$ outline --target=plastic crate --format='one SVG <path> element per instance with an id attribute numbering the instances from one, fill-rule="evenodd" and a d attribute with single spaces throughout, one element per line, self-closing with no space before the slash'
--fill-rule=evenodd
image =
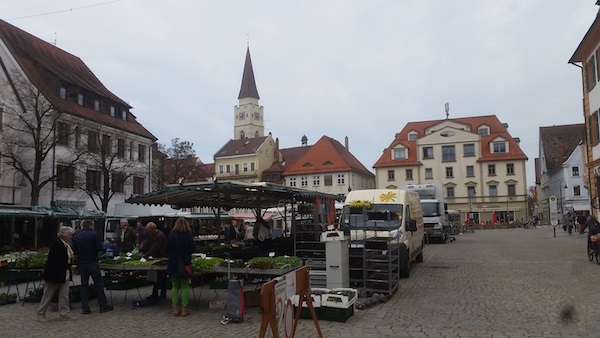
<path id="1" fill-rule="evenodd" d="M 322 306 L 320 309 L 319 319 L 324 320 L 340 322 L 346 322 L 354 313 L 354 305 L 349 306 L 351 307 L 345 308 L 338 308 L 326 307 Z"/>
<path id="2" fill-rule="evenodd" d="M 331 292 L 326 294 L 322 294 L 321 299 L 321 305 L 324 306 L 334 308 L 348 308 L 353 305 L 356 301 L 358 297 L 358 290 L 350 288 L 335 288 L 330 291 Z M 354 292 L 354 296 L 350 297 L 343 295 L 339 295 L 332 292 L 336 291 L 349 291 Z"/>
<path id="3" fill-rule="evenodd" d="M 303 307 L 301 308 L 300 319 L 312 319 L 312 316 L 309 308 L 307 307 Z M 320 312 L 320 307 L 314 307 L 314 310 L 317 317 L 317 319 L 321 319 Z M 294 306 L 294 317 L 295 315 L 297 310 L 297 306 Z"/>
<path id="4" fill-rule="evenodd" d="M 315 308 L 317 308 L 321 306 L 321 295 L 317 295 L 311 294 L 312 301 L 314 309 Z M 300 296 L 298 295 L 294 295 L 291 300 L 292 300 L 292 304 L 296 307 L 300 306 L 299 304 L 299 300 Z M 304 301 L 303 300 L 302 305 L 303 308 L 307 308 L 308 304 Z"/>

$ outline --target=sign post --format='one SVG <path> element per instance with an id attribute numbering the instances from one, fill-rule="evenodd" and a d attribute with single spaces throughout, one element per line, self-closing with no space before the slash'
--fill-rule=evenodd
<path id="1" fill-rule="evenodd" d="M 549 197 L 549 202 L 550 218 L 550 222 L 553 227 L 553 232 L 555 238 L 556 236 L 556 227 L 558 224 L 557 200 L 556 196 L 553 195 Z"/>

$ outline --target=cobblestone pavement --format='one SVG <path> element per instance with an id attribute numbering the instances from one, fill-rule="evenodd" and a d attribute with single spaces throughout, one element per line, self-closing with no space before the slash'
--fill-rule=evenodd
<path id="1" fill-rule="evenodd" d="M 323 337 L 600 337 L 600 299 L 594 289 L 600 275 L 600 266 L 586 258 L 586 235 L 576 234 L 569 236 L 558 228 L 555 239 L 551 226 L 534 229 L 522 229 L 484 230 L 458 236 L 456 242 L 428 245 L 425 249 L 425 261 L 412 268 L 410 279 L 401 280 L 400 289 L 387 302 L 356 312 L 346 323 L 320 321 Z M 227 298 L 223 289 L 216 296 L 213 290 L 204 289 L 197 309 L 192 304 L 190 317 L 184 318 L 170 316 L 168 303 L 146 308 L 132 308 L 130 299 L 137 295 L 134 290 L 129 292 L 128 301 L 124 302 L 124 291 L 113 291 L 115 311 L 99 314 L 96 307 L 91 315 L 80 315 L 80 303 L 75 303 L 73 312 L 80 318 L 76 321 L 59 321 L 57 312 L 48 312 L 49 323 L 36 322 L 37 304 L 17 304 L 0 306 L 0 317 L 3 324 L 0 337 L 134 337 L 257 337 L 260 326 L 260 313 L 257 307 L 249 308 L 243 323 L 220 324 L 219 319 L 225 310 L 208 310 L 208 300 Z M 316 331 L 311 320 L 301 320 L 295 337 L 316 337 Z M 141 295 L 150 293 L 147 287 Z M 195 288 L 198 297 L 201 288 Z"/>

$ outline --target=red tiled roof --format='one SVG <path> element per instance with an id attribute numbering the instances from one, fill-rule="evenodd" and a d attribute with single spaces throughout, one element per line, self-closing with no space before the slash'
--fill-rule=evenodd
<path id="1" fill-rule="evenodd" d="M 214 156 L 214 158 L 254 154 L 260 147 L 264 143 L 268 136 L 261 136 L 263 137 L 229 140 Z"/>
<path id="2" fill-rule="evenodd" d="M 527 157 L 518 145 L 517 141 L 509 134 L 506 128 L 498 119 L 495 115 L 490 115 L 486 116 L 481 116 L 457 118 L 450 119 L 450 121 L 464 124 L 470 126 L 471 133 L 478 134 L 478 127 L 484 125 L 489 127 L 489 135 L 481 136 L 481 152 L 478 161 L 483 162 L 489 161 L 512 160 L 518 160 L 527 159 Z M 408 134 L 412 131 L 416 131 L 421 139 L 425 134 L 425 130 L 431 127 L 446 121 L 446 119 L 414 122 L 407 123 L 400 133 L 396 134 L 395 138 L 389 146 L 385 149 L 383 153 L 373 166 L 374 168 L 406 166 L 422 165 L 418 158 L 416 141 L 408 141 Z M 500 154 L 490 154 L 489 143 L 498 137 L 501 137 L 507 140 L 509 144 L 509 152 Z M 408 158 L 403 160 L 393 160 L 391 152 L 394 147 L 400 143 L 408 149 Z"/>
<path id="3" fill-rule="evenodd" d="M 568 159 L 579 144 L 585 137 L 585 123 L 568 125 L 541 127 L 539 129 L 540 137 L 540 141 L 543 148 L 546 168 L 551 172 L 557 169 L 561 168 L 562 164 Z"/>
<path id="4" fill-rule="evenodd" d="M 7 46 L 27 75 L 29 79 L 56 107 L 76 116 L 148 138 L 153 140 L 157 139 L 136 120 L 134 115 L 129 113 L 126 121 L 101 112 L 96 112 L 92 107 L 80 106 L 74 101 L 60 99 L 58 95 L 62 81 L 69 83 L 95 94 L 100 98 L 105 98 L 127 108 L 131 108 L 127 103 L 108 90 L 82 61 L 81 59 L 24 31 L 0 19 L 0 38 Z"/>
<path id="5" fill-rule="evenodd" d="M 374 175 L 359 161 L 339 142 L 334 139 L 327 136 L 323 136 L 298 159 L 288 167 L 287 166 L 284 175 L 295 175 L 347 171 L 355 171 L 369 175 Z"/>
<path id="6" fill-rule="evenodd" d="M 281 149 L 280 152 L 282 156 L 282 162 L 274 162 L 267 170 L 263 171 L 267 173 L 272 172 L 284 172 L 286 167 L 289 167 L 297 160 L 307 151 L 313 146 L 301 146 L 297 147 Z"/>

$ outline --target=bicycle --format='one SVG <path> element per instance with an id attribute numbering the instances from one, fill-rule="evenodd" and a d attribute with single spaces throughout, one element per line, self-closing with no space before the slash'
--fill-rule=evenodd
<path id="1" fill-rule="evenodd" d="M 600 264 L 600 234 L 595 234 L 597 235 L 592 235 L 591 234 L 589 244 L 590 242 L 591 247 L 588 248 L 588 257 L 590 261 L 596 260 L 597 264 Z"/>

